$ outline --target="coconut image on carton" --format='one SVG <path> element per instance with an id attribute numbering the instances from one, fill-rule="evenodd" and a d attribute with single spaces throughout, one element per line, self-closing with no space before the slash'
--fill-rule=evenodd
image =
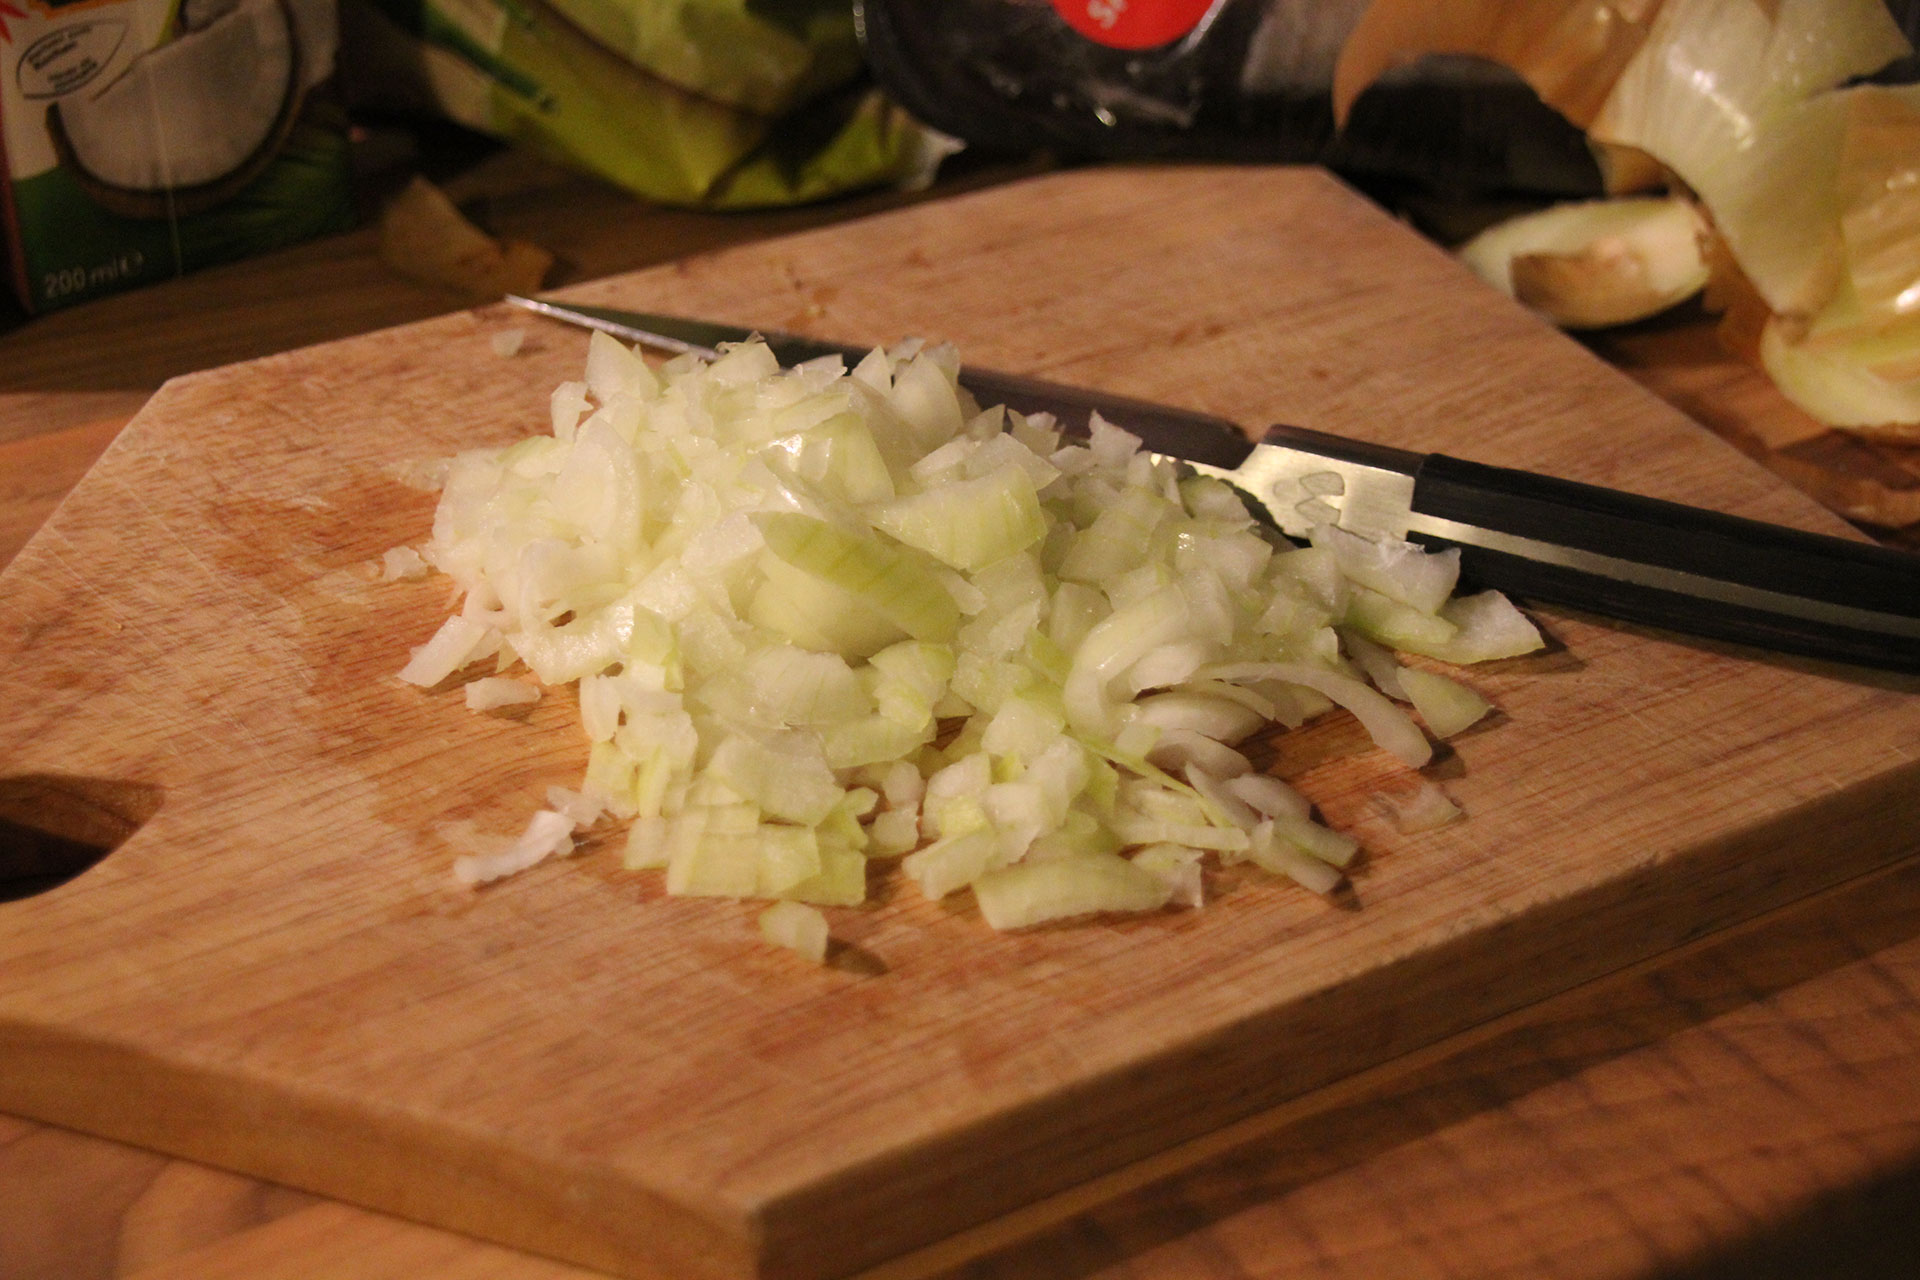
<path id="1" fill-rule="evenodd" d="M 189 215 L 230 199 L 272 161 L 296 117 L 303 86 L 297 24 L 283 0 L 188 0 L 180 7 L 176 37 L 139 55 L 120 76 L 95 95 L 75 95 L 49 107 L 45 123 L 57 158 L 73 172 L 83 190 L 105 208 L 126 217 L 147 218 Z"/>
<path id="2" fill-rule="evenodd" d="M 24 8 L 0 0 L 0 211 L 0 240 L 8 282 L 28 312 L 41 312 L 349 227 L 354 221 L 348 119 L 332 87 L 338 35 L 335 0 L 34 0 Z"/>

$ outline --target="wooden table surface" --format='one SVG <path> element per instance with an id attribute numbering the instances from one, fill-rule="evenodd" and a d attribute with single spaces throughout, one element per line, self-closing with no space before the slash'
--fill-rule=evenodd
<path id="1" fill-rule="evenodd" d="M 1585 1277 L 1913 1276 L 1920 1273 L 1920 831 L 1913 856 L 1886 870 L 1474 1030 L 881 1270 L 890 1277 L 951 1271 L 979 1277 Z M 456 295 L 406 281 L 380 264 L 368 229 L 33 321 L 0 336 L 0 564 L 12 557 L 153 389 L 179 373 L 437 314 L 461 305 Z M 20 1119 L 0 1116 L 0 1278 L 245 1277 L 580 1277 L 577 1269 L 257 1181 Z M 588 279 L 882 207 L 901 198 L 881 195 L 803 211 L 710 216 L 650 209 L 593 183 L 506 160 L 467 173 L 455 188 L 497 233 L 531 239 L 561 255 L 552 284 Z M 1900 496 L 1904 461 L 1820 433 L 1756 375 L 1720 353 L 1705 322 L 1683 319 L 1606 337 L 1594 348 L 1696 418 L 1841 509 L 1861 491 Z M 1007 176 L 982 169 L 933 193 Z"/>

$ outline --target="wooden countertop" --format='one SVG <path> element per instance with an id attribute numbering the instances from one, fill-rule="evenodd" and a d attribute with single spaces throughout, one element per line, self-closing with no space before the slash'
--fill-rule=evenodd
<path id="1" fill-rule="evenodd" d="M 979 1277 L 1565 1276 L 1569 1277 L 1913 1275 L 1920 1254 L 1920 832 L 1913 856 L 1891 868 L 1472 1031 L 884 1270 L 899 1277 L 958 1266 Z M 176 374 L 440 313 L 461 299 L 402 279 L 380 264 L 369 229 L 36 320 L 0 337 L 0 564 L 15 553 L 154 388 Z M 579 1270 L 301 1193 L 29 1121 L 0 1116 L 0 1277 L 33 1277 L 511 1277 L 579 1276 Z M 1875 448 L 1817 429 L 1756 375 L 1720 352 L 1705 321 L 1685 318 L 1599 339 L 1594 348 L 1681 408 L 1843 512 L 1879 516 L 1881 537 L 1913 545 L 1920 522 L 1920 471 L 1915 452 Z M 506 160 L 466 174 L 456 188 L 498 233 L 540 242 L 562 257 L 553 283 L 590 278 L 887 206 L 895 195 L 765 215 L 701 215 L 648 208 L 596 184 Z M 1009 175 L 985 169 L 947 180 L 935 194 Z"/>

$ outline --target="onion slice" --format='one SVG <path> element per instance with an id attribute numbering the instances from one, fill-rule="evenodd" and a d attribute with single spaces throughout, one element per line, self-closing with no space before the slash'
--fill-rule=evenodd
<path id="1" fill-rule="evenodd" d="M 1676 197 L 1639 197 L 1558 205 L 1497 224 L 1458 249 L 1458 255 L 1480 278 L 1566 328 L 1593 328 L 1630 322 L 1657 314 L 1700 292 L 1709 276 L 1702 245 L 1709 231 L 1689 201 Z"/>

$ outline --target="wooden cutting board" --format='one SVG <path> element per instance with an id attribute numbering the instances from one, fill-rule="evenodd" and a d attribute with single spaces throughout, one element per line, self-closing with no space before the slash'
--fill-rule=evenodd
<path id="1" fill-rule="evenodd" d="M 1920 842 L 1920 681 L 1772 659 L 1543 609 L 1550 650 L 1471 672 L 1502 711 L 1428 766 L 1470 817 L 1435 833 L 1400 835 L 1374 803 L 1406 778 L 1339 716 L 1280 741 L 1275 764 L 1366 846 L 1352 892 L 1333 904 L 1257 876 L 1222 875 L 1205 910 L 996 936 L 968 906 L 934 905 L 884 876 L 869 907 L 835 911 L 836 963 L 817 971 L 757 941 L 753 906 L 665 898 L 657 876 L 618 870 L 618 834 L 477 894 L 452 882 L 449 824 L 515 831 L 551 784 L 576 784 L 586 756 L 569 698 L 551 695 L 522 718 L 471 715 L 458 694 L 403 687 L 391 675 L 447 611 L 445 580 L 378 585 L 369 562 L 426 534 L 434 500 L 394 479 L 408 463 L 538 430 L 552 386 L 579 373 L 581 336 L 538 325 L 516 357 L 493 355 L 490 336 L 530 322 L 490 308 L 183 378 L 162 389 L 0 580 L 0 793 L 36 797 L 46 826 L 139 829 L 93 870 L 41 896 L 0 905 L 0 1109 L 157 1147 L 594 1266 L 641 1276 L 834 1276 L 883 1260 L 1584 980 L 1893 860 Z M 967 358 L 1220 412 L 1515 465 L 1837 533 L 1837 520 L 1518 309 L 1324 175 L 1309 170 L 1146 168 L 1067 173 L 580 287 L 575 297 L 874 341 L 916 334 L 956 340 Z"/>

